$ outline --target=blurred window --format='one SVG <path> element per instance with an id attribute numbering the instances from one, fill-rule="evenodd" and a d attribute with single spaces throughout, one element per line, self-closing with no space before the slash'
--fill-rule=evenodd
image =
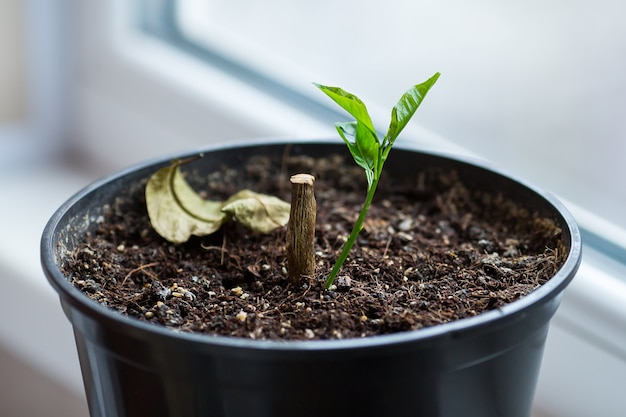
<path id="1" fill-rule="evenodd" d="M 0 57 L 3 63 L 0 67 L 0 109 L 0 124 L 22 120 L 25 116 L 26 110 L 26 96 L 24 75 L 25 71 L 25 65 L 22 30 L 22 11 L 17 1 L 10 1 L 0 4 Z"/>
<path id="2" fill-rule="evenodd" d="M 268 93 L 302 107 L 323 111 L 333 106 L 321 100 L 311 81 L 340 86 L 358 95 L 370 106 L 388 110 L 407 87 L 439 71 L 443 74 L 416 117 L 416 123 L 489 159 L 513 173 L 533 181 L 621 228 L 626 228 L 626 187 L 623 180 L 626 176 L 626 26 L 626 3 L 619 0 L 568 2 L 500 2 L 493 0 L 466 2 L 461 0 L 425 1 L 390 0 L 383 2 L 370 0 L 298 2 L 283 0 L 258 1 L 246 0 L 163 0 L 145 2 L 144 28 Z"/>

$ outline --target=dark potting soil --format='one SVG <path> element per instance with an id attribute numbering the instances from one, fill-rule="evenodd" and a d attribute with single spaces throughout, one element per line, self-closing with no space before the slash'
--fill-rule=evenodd
<path id="1" fill-rule="evenodd" d="M 201 179 L 189 172 L 188 180 L 209 199 L 224 199 L 244 187 L 290 199 L 289 175 L 300 172 L 312 173 L 316 177 L 315 190 L 317 205 L 316 247 L 317 274 L 297 284 L 288 283 L 285 244 L 286 227 L 267 235 L 252 233 L 233 220 L 214 235 L 192 239 L 185 244 L 173 245 L 156 234 L 149 224 L 141 187 L 134 204 L 123 202 L 112 208 L 65 260 L 62 268 L 73 284 L 92 299 L 120 313 L 179 331 L 259 339 L 331 339 L 360 337 L 412 330 L 470 317 L 500 307 L 532 292 L 554 275 L 563 262 L 566 251 L 562 247 L 559 228 L 550 220 L 540 218 L 500 196 L 470 192 L 453 172 L 430 172 L 392 182 L 383 177 L 360 236 L 332 289 L 323 290 L 324 281 L 351 230 L 367 191 L 363 171 L 338 155 L 318 160 L 296 156 L 277 164 L 265 158 L 255 157 L 240 172 L 226 168 Z"/>

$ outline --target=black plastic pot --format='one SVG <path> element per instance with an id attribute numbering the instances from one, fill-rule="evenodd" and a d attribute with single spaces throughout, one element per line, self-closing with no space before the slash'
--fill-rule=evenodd
<path id="1" fill-rule="evenodd" d="M 468 185 L 499 192 L 554 220 L 562 228 L 562 239 L 569 253 L 565 264 L 553 278 L 531 294 L 500 309 L 462 320 L 411 332 L 350 340 L 274 342 L 178 333 L 126 317 L 102 307 L 71 286 L 58 267 L 59 261 L 80 237 L 97 222 L 105 209 L 116 200 L 144 192 L 138 185 L 158 168 L 183 155 L 141 165 L 97 182 L 76 194 L 54 214 L 44 231 L 41 248 L 43 267 L 50 283 L 60 295 L 62 307 L 73 325 L 91 417 L 164 416 L 266 417 L 399 416 L 457 417 L 464 416 L 529 417 L 549 321 L 558 307 L 563 291 L 575 274 L 581 258 L 581 238 L 573 218 L 552 195 L 482 164 L 399 147 L 392 152 L 385 170 L 394 175 L 405 175 L 430 166 L 441 166 L 456 170 Z M 250 156 L 260 154 L 282 155 L 287 142 L 273 141 L 210 147 L 202 150 L 208 156 L 195 162 L 194 168 L 206 173 L 223 164 L 239 165 Z M 294 144 L 290 152 L 318 156 L 345 151 L 345 145 L 334 140 Z"/>

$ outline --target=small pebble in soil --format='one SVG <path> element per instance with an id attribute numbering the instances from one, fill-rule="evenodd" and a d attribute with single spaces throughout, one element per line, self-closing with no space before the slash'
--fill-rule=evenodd
<path id="1" fill-rule="evenodd" d="M 240 311 L 236 316 L 237 319 L 242 322 L 245 322 L 247 318 L 247 313 L 244 311 Z"/>

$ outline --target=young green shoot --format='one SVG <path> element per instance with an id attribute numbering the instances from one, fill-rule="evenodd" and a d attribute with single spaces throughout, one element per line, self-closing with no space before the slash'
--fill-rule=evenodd
<path id="1" fill-rule="evenodd" d="M 436 73 L 426 81 L 416 85 L 407 90 L 393 108 L 391 114 L 391 121 L 386 135 L 380 140 L 364 103 L 356 96 L 338 87 L 332 87 L 316 84 L 315 85 L 352 116 L 356 119 L 350 122 L 336 123 L 336 129 L 348 148 L 355 162 L 364 169 L 368 185 L 366 197 L 359 215 L 348 238 L 344 245 L 340 254 L 325 282 L 325 289 L 330 288 L 343 265 L 362 228 L 363 224 L 377 188 L 384 164 L 394 143 L 440 75 Z"/>

